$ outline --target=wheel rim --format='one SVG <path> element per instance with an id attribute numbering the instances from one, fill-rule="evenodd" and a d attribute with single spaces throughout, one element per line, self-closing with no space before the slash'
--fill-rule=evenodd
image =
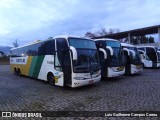
<path id="1" fill-rule="evenodd" d="M 18 68 L 17 75 L 20 76 L 21 76 L 21 73 L 19 69 Z"/>

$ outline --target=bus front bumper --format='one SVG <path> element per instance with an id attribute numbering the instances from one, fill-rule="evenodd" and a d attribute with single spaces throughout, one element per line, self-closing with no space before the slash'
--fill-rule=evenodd
<path id="1" fill-rule="evenodd" d="M 77 80 L 73 79 L 72 84 L 71 88 L 72 86 L 73 88 L 87 85 L 93 84 L 99 82 L 101 79 L 101 75 L 97 76 L 97 77 L 84 80 Z"/>
<path id="2" fill-rule="evenodd" d="M 158 62 L 157 65 L 157 67 L 160 67 L 160 62 Z"/>
<path id="3" fill-rule="evenodd" d="M 141 65 L 135 65 L 131 64 L 131 74 L 133 74 L 141 72 L 143 70 L 143 66 Z"/>
<path id="4" fill-rule="evenodd" d="M 124 67 L 109 67 L 108 70 L 108 76 L 106 77 L 115 77 L 120 76 L 125 74 L 125 70 Z M 121 68 L 121 70 L 117 71 L 116 71 L 112 68 Z"/>

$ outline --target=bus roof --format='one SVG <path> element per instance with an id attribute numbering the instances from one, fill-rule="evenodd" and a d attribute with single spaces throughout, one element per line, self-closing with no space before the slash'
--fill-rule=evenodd
<path id="1" fill-rule="evenodd" d="M 24 45 L 14 48 L 10 49 L 13 50 L 19 48 L 21 48 L 27 46 L 32 45 L 43 42 L 44 41 L 39 40 L 35 40 L 37 41 L 34 41 L 30 43 Z"/>
<path id="2" fill-rule="evenodd" d="M 68 39 L 69 38 L 80 38 L 84 39 L 93 40 L 88 38 L 83 38 L 79 36 L 73 35 L 59 35 L 61 36 L 49 37 L 48 39 L 41 41 L 43 40 L 37 40 L 27 44 L 14 48 L 10 49 L 13 50 L 19 48 L 21 48 L 27 46 L 32 45 L 43 42 L 51 40 L 51 39 L 62 38 Z"/>
<path id="3" fill-rule="evenodd" d="M 67 39 L 71 37 L 76 38 L 82 38 L 82 37 L 74 35 L 61 35 L 53 37 L 53 39 L 59 38 L 63 38 Z"/>
<path id="4" fill-rule="evenodd" d="M 119 40 L 108 38 L 102 38 L 98 39 L 92 39 L 95 41 L 103 40 L 106 41 L 108 40 L 113 41 L 117 41 Z"/>
<path id="5" fill-rule="evenodd" d="M 122 46 L 131 47 L 137 47 L 131 44 L 125 43 L 121 43 Z"/>
<path id="6" fill-rule="evenodd" d="M 156 48 L 155 46 L 135 46 L 138 48 L 146 48 L 144 47 Z"/>
<path id="7" fill-rule="evenodd" d="M 74 35 L 59 35 L 61 36 L 57 36 L 53 37 L 53 39 L 60 38 L 66 38 L 64 39 L 72 38 L 76 38 L 85 39 L 92 40 L 94 39 L 82 37 Z"/>

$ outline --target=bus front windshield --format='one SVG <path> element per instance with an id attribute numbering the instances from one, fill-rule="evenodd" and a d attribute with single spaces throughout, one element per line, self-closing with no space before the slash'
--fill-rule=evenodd
<path id="1" fill-rule="evenodd" d="M 110 60 L 110 64 L 109 64 L 111 67 L 115 67 L 119 66 L 124 65 L 123 59 L 123 55 L 122 48 L 120 44 L 120 42 L 116 41 L 107 40 L 106 42 L 107 46 L 110 46 L 113 50 L 113 56 L 111 56 Z"/>
<path id="2" fill-rule="evenodd" d="M 158 62 L 160 62 L 160 51 L 157 51 L 158 58 Z"/>
<path id="3" fill-rule="evenodd" d="M 100 66 L 98 56 L 97 50 L 95 45 L 94 41 L 86 39 L 76 38 L 69 38 L 68 41 L 69 41 L 69 45 L 75 47 L 77 51 L 77 55 L 78 59 L 75 61 L 73 61 L 73 71 L 76 73 L 84 73 L 95 72 L 99 70 L 100 70 Z"/>
<path id="4" fill-rule="evenodd" d="M 135 54 L 134 54 L 131 52 L 130 51 L 131 57 L 131 63 L 136 64 L 140 64 L 141 63 L 141 59 L 138 51 L 136 47 L 127 47 L 128 49 L 134 51 Z"/>

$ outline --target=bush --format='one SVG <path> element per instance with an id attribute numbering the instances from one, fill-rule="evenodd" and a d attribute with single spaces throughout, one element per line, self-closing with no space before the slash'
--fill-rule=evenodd
<path id="1" fill-rule="evenodd" d="M 8 65 L 9 63 L 9 57 L 5 56 L 4 57 L 0 57 L 0 65 Z"/>

